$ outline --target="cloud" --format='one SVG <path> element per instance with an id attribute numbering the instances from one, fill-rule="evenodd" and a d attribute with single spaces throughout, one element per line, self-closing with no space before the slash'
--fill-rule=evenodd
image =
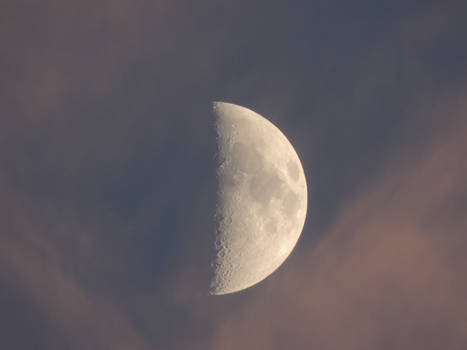
<path id="1" fill-rule="evenodd" d="M 219 322 L 219 328 L 212 344 L 211 349 L 261 348 L 268 349 L 294 348 L 347 349 L 436 349 L 440 348 L 463 349 L 467 343 L 466 327 L 467 304 L 464 297 L 467 287 L 464 269 L 467 263 L 464 252 L 467 245 L 465 211 L 467 164 L 465 160 L 467 122 L 463 117 L 467 108 L 464 93 L 449 99 L 435 111 L 449 118 L 439 118 L 430 133 L 426 135 L 422 153 L 408 149 L 406 153 L 396 155 L 386 165 L 381 177 L 363 185 L 358 194 L 343 205 L 332 226 L 311 251 L 303 249 L 288 265 L 241 307 Z"/>
<path id="2" fill-rule="evenodd" d="M 3 322 L 38 309 L 26 323 L 43 326 L 47 333 L 43 348 L 79 348 L 144 349 L 157 346 L 165 349 L 294 348 L 345 349 L 404 348 L 465 348 L 466 285 L 465 274 L 465 151 L 465 93 L 459 92 L 465 81 L 464 61 L 449 58 L 463 56 L 457 44 L 464 39 L 462 11 L 431 9 L 415 17 L 387 16 L 378 33 L 360 29 L 368 14 L 342 15 L 340 1 L 313 13 L 313 22 L 300 7 L 273 5 L 255 1 L 246 12 L 244 3 L 124 1 L 71 2 L 49 1 L 37 5 L 8 1 L 0 15 L 0 98 L 2 107 L 0 138 L 0 282 L 16 294 L 21 306 L 2 315 Z M 212 150 L 206 114 L 210 101 L 221 97 L 253 108 L 276 122 L 294 142 L 312 179 L 311 225 L 287 263 L 261 285 L 237 295 L 214 299 L 207 294 L 207 261 L 213 194 L 208 168 Z M 36 343 L 39 331 L 23 342 Z M 14 329 L 23 338 L 22 327 Z"/>
<path id="3" fill-rule="evenodd" d="M 3 13 L 4 18 L 1 37 L 3 43 L 2 54 L 5 65 L 4 80 L 8 85 L 2 86 L 2 90 L 12 102 L 19 106 L 23 114 L 31 117 L 50 113 L 66 100 L 83 89 L 95 93 L 106 91 L 119 78 L 123 68 L 131 59 L 140 54 L 143 43 L 143 37 L 149 23 L 161 23 L 169 6 L 164 0 L 150 3 L 119 1 L 103 1 L 93 2 L 85 1 L 78 3 L 51 1 L 39 5 L 13 2 L 6 3 Z M 157 37 L 159 32 L 152 33 Z"/>
<path id="4" fill-rule="evenodd" d="M 60 232 L 60 229 L 77 229 L 78 225 L 63 225 L 62 218 L 47 218 L 51 221 L 43 221 L 36 216 L 26 214 L 28 205 L 2 185 L 1 190 L 3 200 L 8 199 L 8 205 L 3 202 L 1 218 L 2 230 L 0 237 L 0 275 L 9 285 L 16 284 L 26 297 L 39 307 L 45 320 L 50 320 L 58 334 L 65 335 L 69 346 L 74 349 L 90 348 L 135 349 L 149 349 L 148 345 L 141 334 L 129 320 L 120 307 L 107 297 L 86 286 L 64 263 L 64 256 L 68 253 L 57 244 L 58 235 L 73 235 L 75 239 L 80 239 L 86 246 L 86 232 Z M 87 246 L 80 247 L 84 257 L 90 257 Z M 78 264 L 76 257 L 73 264 Z M 55 237 L 55 242 L 49 239 Z M 52 338 L 49 344 L 54 342 Z M 29 341 L 34 342 L 34 338 Z"/>

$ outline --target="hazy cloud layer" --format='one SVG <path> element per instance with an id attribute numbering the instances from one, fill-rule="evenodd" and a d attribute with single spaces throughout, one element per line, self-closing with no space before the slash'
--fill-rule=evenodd
<path id="1" fill-rule="evenodd" d="M 467 245 L 467 223 L 465 219 L 467 164 L 465 160 L 466 144 L 465 95 L 460 95 L 437 110 L 450 115 L 444 121 L 439 120 L 435 127 L 445 130 L 441 136 L 435 131 L 424 143 L 424 152 L 399 155 L 389 163 L 381 177 L 362 187 L 358 196 L 343 205 L 331 228 L 312 251 L 302 251 L 277 277 L 219 325 L 220 329 L 211 348 L 261 348 L 270 349 L 316 347 L 323 349 L 345 348 L 350 349 L 436 349 L 440 348 L 463 349 L 467 343 L 466 324 L 467 304 L 464 297 L 467 290 L 467 282 L 464 271 L 467 263 L 464 252 Z"/>
<path id="2" fill-rule="evenodd" d="M 389 5 L 365 0 L 356 4 L 339 1 L 298 2 L 291 4 L 257 1 L 250 2 L 126 1 L 72 2 L 46 1 L 37 6 L 23 1 L 7 2 L 0 6 L 0 215 L 0 347 L 15 349 L 311 349 L 464 349 L 467 345 L 466 261 L 467 157 L 466 51 L 464 43 L 467 32 L 461 2 L 393 2 Z M 214 202 L 214 134 L 208 112 L 212 100 L 225 100 L 252 108 L 278 125 L 297 148 L 310 184 L 310 212 L 302 238 L 286 264 L 260 285 L 238 294 L 216 297 L 208 296 L 208 267 Z"/>

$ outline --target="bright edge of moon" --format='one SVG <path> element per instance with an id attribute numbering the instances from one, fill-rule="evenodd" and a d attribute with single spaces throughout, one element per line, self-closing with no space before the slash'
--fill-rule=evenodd
<path id="1" fill-rule="evenodd" d="M 293 250 L 303 229 L 307 210 L 307 188 L 304 171 L 298 156 L 290 142 L 278 128 L 265 118 L 251 110 L 237 105 L 223 102 L 213 102 L 213 109 L 217 134 L 218 159 L 217 174 L 217 200 L 216 215 L 215 255 L 212 265 L 212 274 L 210 293 L 216 295 L 232 293 L 251 287 L 266 278 L 282 264 Z"/>

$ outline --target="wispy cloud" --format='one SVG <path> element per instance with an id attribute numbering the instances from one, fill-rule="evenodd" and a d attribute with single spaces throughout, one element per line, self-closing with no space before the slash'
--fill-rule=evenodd
<path id="1" fill-rule="evenodd" d="M 451 5 L 387 19 L 381 33 L 361 33 L 359 18 L 336 16 L 350 21 L 338 25 L 316 17 L 319 13 L 333 18 L 333 8 L 341 10 L 341 2 L 328 2 L 309 23 L 307 14 L 296 20 L 299 11 L 288 5 L 286 17 L 269 13 L 282 7 L 255 1 L 246 12 L 243 4 L 175 1 L 85 1 L 70 3 L 52 0 L 37 5 L 10 1 L 0 12 L 0 147 L 0 282 L 38 308 L 40 315 L 30 323 L 44 323 L 72 349 L 285 349 L 395 349 L 465 349 L 467 341 L 466 219 L 466 119 L 465 54 L 457 44 L 465 39 L 464 13 Z M 207 259 L 213 187 L 202 168 L 208 166 L 208 126 L 204 103 L 221 98 L 244 104 L 273 119 L 294 140 L 311 180 L 310 220 L 321 230 L 312 241 L 309 224 L 296 250 L 283 267 L 261 285 L 238 295 L 215 298 L 207 295 Z M 355 47 L 342 40 L 357 40 Z"/>
<path id="2" fill-rule="evenodd" d="M 342 348 L 353 349 L 390 349 L 394 348 L 435 349 L 442 347 L 461 350 L 467 343 L 466 326 L 467 304 L 463 298 L 467 289 L 465 248 L 467 244 L 467 223 L 465 216 L 467 164 L 465 159 L 467 144 L 464 136 L 467 130 L 465 94 L 461 94 L 438 106 L 437 113 L 450 115 L 446 120 L 440 117 L 424 141 L 422 153 L 410 149 L 387 162 L 382 176 L 362 186 L 361 190 L 342 207 L 331 228 L 307 255 L 305 249 L 283 273 L 230 317 L 222 321 L 212 348 L 234 349 L 240 347 L 277 349 L 287 347 L 291 348 L 318 347 L 322 349 Z"/>

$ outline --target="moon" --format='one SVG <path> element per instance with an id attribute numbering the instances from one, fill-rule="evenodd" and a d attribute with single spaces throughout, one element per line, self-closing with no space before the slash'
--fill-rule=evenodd
<path id="1" fill-rule="evenodd" d="M 217 168 L 217 201 L 215 219 L 216 226 L 215 241 L 215 255 L 213 260 L 210 293 L 216 295 L 232 293 L 251 287 L 264 279 L 276 270 L 286 259 L 294 248 L 303 229 L 307 210 L 307 186 L 304 171 L 298 156 L 291 144 L 282 132 L 268 120 L 251 110 L 237 105 L 223 102 L 213 102 L 213 109 L 217 134 L 218 161 Z"/>

